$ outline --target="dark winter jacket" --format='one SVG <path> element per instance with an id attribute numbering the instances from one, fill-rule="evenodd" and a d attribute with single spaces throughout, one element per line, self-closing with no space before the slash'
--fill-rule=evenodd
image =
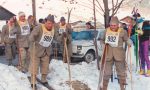
<path id="1" fill-rule="evenodd" d="M 143 24 L 142 28 L 143 32 L 143 35 L 140 36 L 140 41 L 144 41 L 149 40 L 150 34 L 150 21 L 144 21 Z"/>

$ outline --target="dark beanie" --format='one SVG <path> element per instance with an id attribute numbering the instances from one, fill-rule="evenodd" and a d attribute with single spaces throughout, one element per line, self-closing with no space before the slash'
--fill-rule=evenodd
<path id="1" fill-rule="evenodd" d="M 65 19 L 66 18 L 62 17 L 61 16 L 60 21 L 65 21 Z"/>

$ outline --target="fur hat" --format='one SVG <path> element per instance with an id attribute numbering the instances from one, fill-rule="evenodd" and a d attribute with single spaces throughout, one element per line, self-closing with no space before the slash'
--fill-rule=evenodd
<path id="1" fill-rule="evenodd" d="M 46 20 L 53 22 L 54 24 L 55 20 L 54 19 L 54 15 L 49 14 L 46 18 L 45 20 L 48 21 Z"/>
<path id="2" fill-rule="evenodd" d="M 18 13 L 19 18 L 21 16 L 25 16 L 25 13 L 21 11 Z"/>
<path id="3" fill-rule="evenodd" d="M 60 21 L 65 21 L 65 19 L 66 18 L 62 17 L 61 16 Z"/>
<path id="4" fill-rule="evenodd" d="M 113 16 L 115 17 L 111 17 L 110 24 L 119 24 L 119 21 L 117 16 Z"/>

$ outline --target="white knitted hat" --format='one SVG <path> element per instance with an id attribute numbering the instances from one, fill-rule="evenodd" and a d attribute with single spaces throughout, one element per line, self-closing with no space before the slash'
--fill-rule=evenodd
<path id="1" fill-rule="evenodd" d="M 19 18 L 21 16 L 25 16 L 25 13 L 21 11 L 18 13 Z"/>

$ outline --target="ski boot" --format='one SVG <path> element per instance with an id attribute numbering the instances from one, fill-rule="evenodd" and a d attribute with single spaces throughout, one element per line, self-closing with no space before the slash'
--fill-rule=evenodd
<path id="1" fill-rule="evenodd" d="M 37 85 L 35 83 L 34 88 L 35 86 L 35 90 L 37 90 Z M 33 84 L 31 84 L 32 90 L 33 88 Z"/>
<path id="2" fill-rule="evenodd" d="M 147 73 L 145 75 L 146 77 L 150 77 L 150 70 L 147 70 Z"/>
<path id="3" fill-rule="evenodd" d="M 140 75 L 144 75 L 145 74 L 145 70 L 141 69 L 139 72 Z"/>

